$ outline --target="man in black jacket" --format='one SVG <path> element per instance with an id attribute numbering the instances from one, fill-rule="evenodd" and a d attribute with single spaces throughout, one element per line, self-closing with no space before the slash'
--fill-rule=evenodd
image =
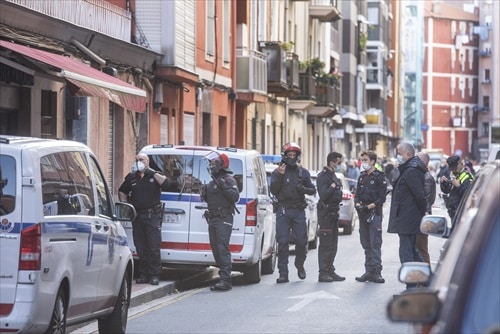
<path id="1" fill-rule="evenodd" d="M 207 186 L 202 188 L 200 195 L 202 200 L 206 202 L 208 206 L 208 210 L 204 216 L 208 223 L 208 228 L 210 244 L 214 258 L 219 268 L 219 273 L 220 281 L 211 287 L 211 291 L 229 291 L 232 287 L 231 273 L 232 267 L 232 263 L 231 254 L 229 248 L 230 238 L 232 233 L 233 217 L 235 210 L 235 204 L 239 199 L 239 192 L 237 186 L 236 180 L 231 176 L 232 172 L 229 168 L 229 159 L 225 153 L 211 152 L 205 156 L 209 164 L 208 168 L 212 179 Z"/>
<path id="2" fill-rule="evenodd" d="M 342 154 L 335 152 L 330 152 L 327 157 L 327 164 L 317 176 L 317 189 L 319 197 L 317 208 L 317 213 L 319 228 L 319 243 L 318 253 L 319 275 L 318 282 L 325 282 L 342 281 L 346 278 L 335 273 L 334 261 L 337 252 L 338 240 L 338 230 L 339 208 L 342 197 L 342 184 L 335 174 L 335 168 L 342 163 Z"/>
<path id="3" fill-rule="evenodd" d="M 388 229 L 388 233 L 397 233 L 399 237 L 399 257 L 401 263 L 417 261 L 424 262 L 415 246 L 416 235 L 420 230 L 420 222 L 426 211 L 426 198 L 424 190 L 424 182 L 427 169 L 422 160 L 415 156 L 415 150 L 412 144 L 404 142 L 397 146 L 397 154 L 399 176 L 394 185 L 391 202 L 390 215 Z"/>
<path id="4" fill-rule="evenodd" d="M 276 215 L 276 238 L 278 245 L 278 263 L 279 277 L 276 282 L 279 283 L 289 283 L 288 274 L 289 242 L 290 230 L 295 243 L 295 265 L 299 279 L 306 279 L 306 274 L 304 264 L 306 258 L 308 237 L 307 239 L 307 225 L 305 215 L 305 208 L 307 207 L 304 194 L 313 195 L 316 193 L 316 189 L 311 180 L 309 171 L 298 164 L 300 160 L 301 151 L 300 146 L 292 142 L 284 145 L 282 149 L 282 160 L 278 168 L 273 171 L 271 175 L 270 191 L 277 198 Z"/>
<path id="5" fill-rule="evenodd" d="M 354 278 L 360 282 L 364 282 L 368 281 L 376 283 L 385 283 L 385 279 L 381 276 L 382 266 L 381 250 L 382 240 L 383 205 L 386 201 L 387 187 L 387 180 L 383 172 L 376 169 L 377 156 L 374 151 L 370 150 L 359 153 L 362 163 L 361 167 L 362 171 L 358 180 L 358 185 L 355 195 L 355 207 L 359 216 L 360 232 L 360 242 L 364 251 L 365 257 L 365 273 L 359 277 Z"/>

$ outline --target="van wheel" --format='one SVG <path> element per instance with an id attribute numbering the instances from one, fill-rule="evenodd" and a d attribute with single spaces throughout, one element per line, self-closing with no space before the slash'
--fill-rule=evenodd
<path id="1" fill-rule="evenodd" d="M 64 334 L 66 331 L 66 326 L 67 304 L 66 293 L 62 287 L 60 287 L 57 295 L 52 313 L 51 319 L 46 333 L 60 334 Z"/>
<path id="2" fill-rule="evenodd" d="M 244 267 L 243 275 L 246 283 L 254 284 L 255 283 L 259 283 L 261 279 L 261 270 L 262 262 L 260 258 L 259 258 L 258 262 L 252 265 Z"/>
<path id="3" fill-rule="evenodd" d="M 277 249 L 276 244 L 275 242 L 272 252 L 272 254 L 267 258 L 262 261 L 262 274 L 265 275 L 269 274 L 273 274 L 275 269 L 277 256 L 276 255 Z"/>
<path id="4" fill-rule="evenodd" d="M 128 311 L 130 303 L 129 284 L 127 277 L 128 273 L 126 272 L 123 278 L 120 289 L 113 312 L 107 317 L 98 319 L 98 328 L 100 333 L 117 333 L 121 334 L 125 333 L 127 324 Z"/>

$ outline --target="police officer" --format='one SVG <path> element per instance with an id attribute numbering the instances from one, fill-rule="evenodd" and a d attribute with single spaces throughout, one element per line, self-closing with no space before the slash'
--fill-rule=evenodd
<path id="1" fill-rule="evenodd" d="M 304 194 L 313 195 L 317 192 L 311 181 L 310 174 L 308 170 L 299 165 L 301 149 L 296 143 L 291 142 L 284 145 L 281 152 L 282 160 L 279 166 L 272 172 L 271 177 L 270 191 L 277 198 L 276 213 L 276 238 L 278 245 L 278 261 L 279 277 L 276 283 L 284 283 L 289 282 L 288 275 L 289 241 L 290 231 L 295 242 L 295 265 L 299 279 L 306 279 L 306 274 L 304 264 L 306 257 L 308 237 L 307 236 L 307 225 L 305 215 L 305 209 L 307 206 Z"/>
<path id="2" fill-rule="evenodd" d="M 327 164 L 317 176 L 317 189 L 319 196 L 319 200 L 317 206 L 317 212 L 319 228 L 319 242 L 318 255 L 319 273 L 318 282 L 324 282 L 342 281 L 346 278 L 335 273 L 334 260 L 337 252 L 338 240 L 338 224 L 340 203 L 342 200 L 342 184 L 335 174 L 342 162 L 342 154 L 335 152 L 330 152 L 327 157 Z"/>
<path id="3" fill-rule="evenodd" d="M 474 176 L 464 167 L 464 162 L 459 156 L 455 155 L 447 159 L 448 168 L 450 172 L 450 179 L 444 175 L 440 177 L 440 188 L 443 193 L 448 195 L 445 199 L 445 204 L 452 222 L 459 204 L 469 185 L 474 180 Z"/>
<path id="4" fill-rule="evenodd" d="M 202 200 L 206 202 L 209 210 L 205 212 L 204 216 L 208 223 L 209 238 L 213 256 L 219 268 L 219 273 L 220 281 L 211 287 L 211 291 L 227 291 L 232 288 L 231 275 L 232 267 L 231 254 L 229 248 L 229 244 L 232 231 L 233 217 L 236 208 L 235 204 L 239 199 L 239 193 L 235 179 L 231 176 L 232 172 L 229 168 L 229 159 L 226 154 L 213 151 L 205 156 L 208 161 L 208 170 L 212 178 L 208 185 L 202 187 L 200 195 Z"/>
<path id="5" fill-rule="evenodd" d="M 361 163 L 361 173 L 357 185 L 355 196 L 355 205 L 359 218 L 360 242 L 365 254 L 365 273 L 359 277 L 355 277 L 356 281 L 363 282 L 368 281 L 378 283 L 385 283 L 385 279 L 381 276 L 382 266 L 381 252 L 382 238 L 382 228 L 383 206 L 386 200 L 387 184 L 384 173 L 376 169 L 377 156 L 374 151 L 368 150 L 360 153 Z"/>
<path id="6" fill-rule="evenodd" d="M 139 277 L 135 282 L 139 284 L 149 283 L 152 285 L 159 285 L 159 276 L 161 268 L 161 257 L 160 253 L 161 237 L 161 223 L 163 211 L 163 207 L 160 201 L 161 191 L 166 189 L 169 184 L 167 177 L 161 173 L 154 170 L 149 167 L 149 159 L 147 155 L 139 153 L 136 157 L 136 161 L 133 166 L 131 173 L 128 174 L 119 189 L 119 199 L 123 202 L 127 201 L 135 207 L 137 216 L 132 223 L 133 229 L 133 238 L 140 261 L 138 267 Z"/>

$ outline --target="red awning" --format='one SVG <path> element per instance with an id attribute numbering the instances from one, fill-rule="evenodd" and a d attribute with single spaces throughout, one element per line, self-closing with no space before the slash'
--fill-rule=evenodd
<path id="1" fill-rule="evenodd" d="M 105 98 L 127 109 L 143 113 L 146 109 L 146 93 L 145 91 L 109 75 L 84 64 L 74 59 L 48 52 L 0 40 L 0 46 L 11 50 L 57 68 L 61 69 L 60 75 L 78 88 L 74 94 L 78 96 L 91 96 Z"/>

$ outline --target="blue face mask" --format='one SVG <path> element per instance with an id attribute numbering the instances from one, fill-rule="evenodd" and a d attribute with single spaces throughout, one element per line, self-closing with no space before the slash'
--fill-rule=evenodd
<path id="1" fill-rule="evenodd" d="M 336 167 L 335 165 L 334 171 L 337 172 L 342 172 L 342 167 L 337 165 Z"/>
<path id="2" fill-rule="evenodd" d="M 398 154 L 397 156 L 397 160 L 398 164 L 403 164 L 405 161 L 402 156 Z"/>

